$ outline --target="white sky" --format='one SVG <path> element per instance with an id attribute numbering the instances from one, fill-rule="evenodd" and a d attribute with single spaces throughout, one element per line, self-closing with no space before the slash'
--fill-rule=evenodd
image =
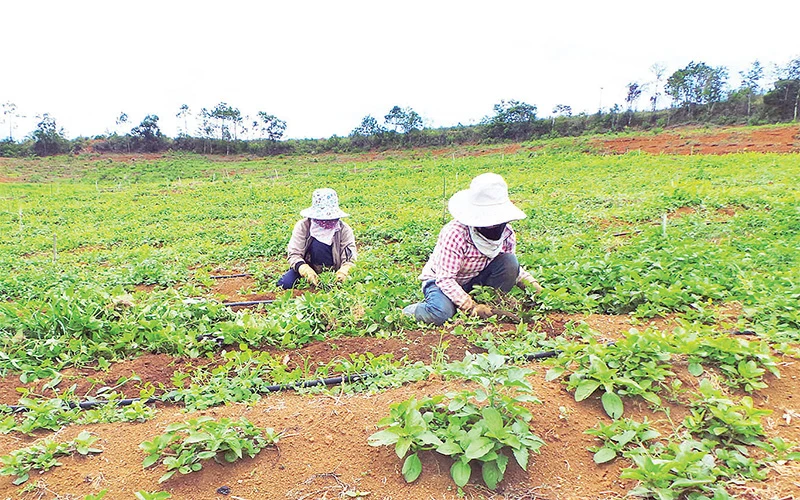
<path id="1" fill-rule="evenodd" d="M 626 1 L 611 0 L 489 1 L 412 0 L 318 1 L 124 1 L 4 0 L 0 8 L 0 103 L 13 102 L 27 119 L 19 119 L 13 136 L 18 139 L 34 130 L 36 114 L 50 113 L 70 138 L 80 135 L 91 136 L 115 129 L 115 120 L 123 110 L 131 118 L 123 133 L 149 113 L 158 115 L 163 133 L 175 137 L 179 125 L 175 115 L 184 102 L 194 112 L 225 102 L 252 117 L 263 110 L 287 122 L 286 138 L 346 136 L 369 114 L 381 122 L 393 105 L 412 108 L 424 118 L 426 128 L 475 123 L 492 114 L 494 103 L 514 99 L 538 106 L 538 116 L 549 116 L 557 103 L 571 106 L 574 113 L 625 104 L 626 83 L 652 81 L 651 65 L 661 62 L 666 68 L 665 78 L 691 61 L 729 68 L 729 85 L 738 86 L 740 73 L 758 59 L 768 69 L 800 55 L 800 1 L 747 4 L 720 0 Z M 642 95 L 637 108 L 647 108 L 649 95 Z M 0 127 L 0 138 L 8 136 L 8 122 Z M 191 133 L 196 131 L 195 119 L 190 119 Z"/>

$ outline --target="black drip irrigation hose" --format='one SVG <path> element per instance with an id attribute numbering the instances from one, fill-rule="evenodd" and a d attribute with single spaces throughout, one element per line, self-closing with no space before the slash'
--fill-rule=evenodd
<path id="1" fill-rule="evenodd" d="M 309 380 L 288 384 L 270 385 L 263 389 L 263 393 L 278 392 L 286 390 L 315 387 L 321 385 L 328 386 L 354 382 L 377 376 L 378 374 L 364 372 L 357 374 Z M 526 361 L 534 361 L 558 356 L 563 351 L 557 350 L 552 350 L 526 354 L 520 357 Z M 69 408 L 89 409 L 97 406 L 106 405 L 112 402 L 107 400 L 96 400 L 98 401 L 67 402 Z M 131 398 L 116 401 L 117 406 L 126 406 L 142 400 L 140 398 Z M 21 405 L 7 405 L 13 414 L 28 411 L 28 407 Z M 754 330 L 738 330 L 729 332 L 735 335 L 756 335 Z M 167 403 L 175 399 L 149 398 L 143 402 L 149 404 L 161 401 Z M 267 303 L 272 301 L 251 301 L 255 303 Z M 251 304 L 249 303 L 229 303 L 225 305 L 240 304 Z M 384 372 L 385 376 L 391 372 Z"/>
<path id="2" fill-rule="evenodd" d="M 345 383 L 355 382 L 377 376 L 379 374 L 369 373 L 364 373 L 309 380 L 288 384 L 283 384 L 271 385 L 263 388 L 262 393 L 277 392 L 294 389 L 307 388 L 324 385 L 325 386 L 339 385 Z M 131 398 L 114 401 L 104 400 L 77 402 L 68 402 L 66 403 L 69 408 L 89 409 L 98 406 L 106 405 L 113 402 L 120 406 L 127 406 L 143 400 L 140 398 Z M 28 411 L 28 407 L 21 405 L 7 405 L 11 412 L 16 413 Z M 146 404 L 174 401 L 174 398 L 165 399 L 161 398 L 149 398 L 143 401 Z"/>
<path id="3" fill-rule="evenodd" d="M 523 359 L 527 361 L 531 361 L 549 358 L 558 356 L 562 351 L 556 350 L 546 351 L 529 354 L 523 355 Z"/>
<path id="4" fill-rule="evenodd" d="M 245 306 L 250 306 L 262 304 L 270 304 L 276 301 L 274 299 L 270 299 L 266 300 L 245 301 L 239 302 L 223 302 L 222 304 L 230 307 Z"/>
<path id="5" fill-rule="evenodd" d="M 267 386 L 263 389 L 263 393 L 277 392 L 288 390 L 321 386 L 329 386 L 360 381 L 369 378 L 378 376 L 379 374 L 365 372 L 357 374 L 309 380 L 288 384 L 280 384 Z M 67 402 L 68 408 L 90 409 L 96 406 L 106 405 L 112 402 L 108 400 L 95 400 L 97 401 Z M 562 351 L 545 351 L 524 355 L 523 358 L 528 361 L 543 359 L 556 356 Z M 137 402 L 142 401 L 142 398 L 131 398 L 114 401 L 118 406 L 127 406 Z M 19 413 L 29 411 L 28 407 L 21 405 L 6 405 L 12 413 Z M 174 398 L 167 399 L 159 398 L 149 398 L 143 401 L 146 404 L 174 401 Z M 391 372 L 383 372 L 384 376 Z"/>
<path id="6" fill-rule="evenodd" d="M 241 274 L 220 275 L 212 275 L 208 277 L 211 279 L 225 279 L 230 278 L 247 277 L 252 275 L 248 273 L 239 273 Z"/>

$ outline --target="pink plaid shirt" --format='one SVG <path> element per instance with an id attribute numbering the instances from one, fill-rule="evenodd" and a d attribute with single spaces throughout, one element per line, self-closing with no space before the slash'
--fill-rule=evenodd
<path id="1" fill-rule="evenodd" d="M 453 219 L 441 229 L 435 248 L 418 278 L 424 281 L 435 279 L 435 283 L 442 291 L 456 306 L 461 307 L 468 297 L 462 286 L 481 272 L 489 264 L 490 259 L 482 254 L 473 243 L 467 226 Z M 516 238 L 511 223 L 508 223 L 503 234 L 502 252 L 515 254 Z M 517 282 L 527 279 L 533 280 L 532 276 L 520 266 Z"/>

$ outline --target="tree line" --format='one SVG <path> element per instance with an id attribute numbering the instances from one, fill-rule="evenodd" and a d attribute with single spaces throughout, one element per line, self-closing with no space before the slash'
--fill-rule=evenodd
<path id="1" fill-rule="evenodd" d="M 573 115 L 571 106 L 564 104 L 555 105 L 549 117 L 539 118 L 537 105 L 514 100 L 502 101 L 493 106 L 494 114 L 483 118 L 477 125 L 425 128 L 423 117 L 411 108 L 392 107 L 381 120 L 370 115 L 364 117 L 348 136 L 323 139 L 282 139 L 288 123 L 272 114 L 260 110 L 251 117 L 225 102 L 193 112 L 187 104 L 181 105 L 175 116 L 181 125 L 176 137 L 168 137 L 160 131 L 158 115 L 148 115 L 138 124 L 125 131 L 129 124 L 127 114 L 123 112 L 115 119 L 115 131 L 89 138 L 66 139 L 64 131 L 48 113 L 41 115 L 34 131 L 18 141 L 13 138 L 14 123 L 22 116 L 14 103 L 2 103 L 2 124 L 7 124 L 8 135 L 0 144 L 0 156 L 50 155 L 80 152 L 87 149 L 100 152 L 156 152 L 168 150 L 187 151 L 204 154 L 241 154 L 264 155 L 289 153 L 350 152 L 383 149 L 530 140 L 598 133 L 620 132 L 627 129 L 646 130 L 690 124 L 763 124 L 797 121 L 800 104 L 800 56 L 781 66 L 777 66 L 771 88 L 764 88 L 765 68 L 759 61 L 754 61 L 746 71 L 739 72 L 741 83 L 736 89 L 728 85 L 728 68 L 693 61 L 665 78 L 665 68 L 657 64 L 650 68 L 655 78 L 647 83 L 633 82 L 627 83 L 625 101 L 590 114 L 584 112 Z M 650 95 L 648 108 L 640 111 L 637 105 L 646 90 Z M 668 97 L 670 106 L 658 107 Z M 194 130 L 189 127 L 191 117 Z"/>

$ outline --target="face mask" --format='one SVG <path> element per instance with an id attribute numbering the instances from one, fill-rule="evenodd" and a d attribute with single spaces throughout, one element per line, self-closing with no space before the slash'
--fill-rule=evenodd
<path id="1" fill-rule="evenodd" d="M 475 227 L 476 231 L 487 239 L 493 241 L 497 241 L 502 237 L 504 230 L 506 226 L 506 223 L 502 223 L 494 226 L 486 227 Z"/>

